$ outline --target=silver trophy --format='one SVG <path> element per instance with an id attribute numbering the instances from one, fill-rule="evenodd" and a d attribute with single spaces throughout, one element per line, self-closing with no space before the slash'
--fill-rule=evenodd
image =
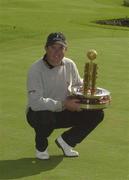
<path id="1" fill-rule="evenodd" d="M 98 68 L 97 64 L 93 62 L 96 59 L 97 53 L 95 50 L 92 49 L 88 51 L 87 56 L 89 58 L 90 62 L 87 62 L 85 65 L 84 71 L 83 86 L 72 86 L 70 89 L 70 94 L 71 92 L 70 98 L 76 98 L 80 100 L 80 105 L 82 109 L 90 109 L 88 110 L 102 109 L 107 108 L 110 103 L 111 99 L 110 92 L 107 90 L 102 88 L 96 87 L 97 70 Z"/>

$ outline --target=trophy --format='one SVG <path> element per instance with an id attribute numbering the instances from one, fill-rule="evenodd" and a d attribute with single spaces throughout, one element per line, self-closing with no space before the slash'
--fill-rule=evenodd
<path id="1" fill-rule="evenodd" d="M 89 58 L 90 62 L 85 63 L 84 72 L 83 82 L 83 86 L 72 86 L 70 89 L 70 94 L 71 92 L 70 98 L 75 98 L 80 100 L 80 105 L 82 109 L 93 110 L 102 109 L 107 108 L 110 103 L 111 98 L 110 93 L 108 90 L 102 88 L 96 87 L 96 83 L 97 73 L 98 68 L 97 64 L 93 62 L 96 58 L 97 56 L 97 52 L 94 50 L 92 49 L 88 51 L 87 56 Z"/>

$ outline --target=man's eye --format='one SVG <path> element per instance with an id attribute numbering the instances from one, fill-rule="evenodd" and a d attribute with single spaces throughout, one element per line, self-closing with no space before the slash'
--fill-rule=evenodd
<path id="1" fill-rule="evenodd" d="M 56 47 L 52 46 L 51 48 L 54 50 L 56 50 Z"/>
<path id="2" fill-rule="evenodd" d="M 63 47 L 60 47 L 60 50 L 65 50 L 65 47 L 61 46 Z"/>

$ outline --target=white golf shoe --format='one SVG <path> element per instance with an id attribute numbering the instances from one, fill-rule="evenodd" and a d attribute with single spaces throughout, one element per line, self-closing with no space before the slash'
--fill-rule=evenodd
<path id="1" fill-rule="evenodd" d="M 49 155 L 47 149 L 45 151 L 41 152 L 36 149 L 36 158 L 43 160 L 45 160 L 49 159 Z"/>
<path id="2" fill-rule="evenodd" d="M 66 143 L 60 135 L 55 141 L 59 148 L 61 148 L 63 152 L 66 157 L 78 157 L 79 155 L 79 153 L 77 151 L 73 150 L 73 148 Z"/>

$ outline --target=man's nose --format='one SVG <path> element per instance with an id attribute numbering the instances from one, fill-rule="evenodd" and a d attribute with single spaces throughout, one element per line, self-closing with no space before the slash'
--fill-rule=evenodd
<path id="1" fill-rule="evenodd" d="M 56 49 L 55 52 L 56 53 L 60 53 L 60 49 Z"/>

